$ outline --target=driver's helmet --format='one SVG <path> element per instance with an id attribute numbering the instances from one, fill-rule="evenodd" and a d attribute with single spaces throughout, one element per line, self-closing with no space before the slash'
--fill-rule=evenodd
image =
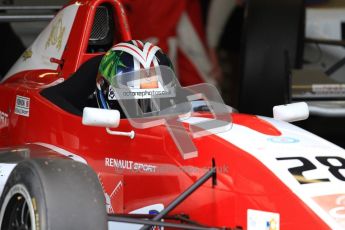
<path id="1" fill-rule="evenodd" d="M 119 109 L 118 99 L 114 91 L 114 87 L 116 87 L 117 81 L 122 78 L 128 78 L 132 72 L 137 73 L 143 70 L 149 70 L 163 66 L 165 68 L 169 68 L 173 69 L 170 59 L 163 53 L 159 47 L 147 42 L 143 42 L 139 40 L 132 40 L 130 41 L 116 44 L 106 53 L 100 63 L 96 84 L 97 103 L 100 108 L 107 109 Z M 147 88 L 158 88 L 157 81 L 150 81 L 148 82 L 141 82 L 137 87 L 144 89 Z"/>

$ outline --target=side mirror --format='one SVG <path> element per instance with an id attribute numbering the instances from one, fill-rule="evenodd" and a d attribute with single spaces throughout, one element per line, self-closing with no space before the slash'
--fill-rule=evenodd
<path id="1" fill-rule="evenodd" d="M 273 108 L 273 115 L 274 119 L 290 122 L 299 121 L 307 119 L 309 116 L 309 109 L 307 103 L 303 102 L 297 102 L 299 103 L 294 103 L 290 104 L 275 106 Z"/>
<path id="2" fill-rule="evenodd" d="M 111 110 L 105 109 L 93 108 L 85 107 L 83 111 L 82 122 L 83 125 L 89 126 L 93 126 L 109 128 L 115 128 L 119 126 L 120 118 L 120 114 L 118 110 Z"/>

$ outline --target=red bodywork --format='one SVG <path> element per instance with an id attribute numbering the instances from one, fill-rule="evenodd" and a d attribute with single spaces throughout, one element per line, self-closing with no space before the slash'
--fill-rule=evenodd
<path id="1" fill-rule="evenodd" d="M 101 53 L 91 54 L 86 53 L 88 37 L 90 33 L 96 7 L 102 3 L 110 3 L 114 8 L 117 21 L 116 42 L 132 39 L 124 12 L 118 1 L 108 0 L 100 0 L 90 1 L 82 0 L 65 49 L 62 57 L 64 64 L 55 71 L 49 70 L 33 70 L 20 72 L 0 84 L 0 110 L 8 115 L 8 125 L 0 128 L 0 147 L 15 148 L 19 146 L 32 146 L 32 157 L 54 157 L 52 151 L 42 147 L 38 147 L 28 143 L 46 143 L 60 148 L 84 158 L 98 175 L 106 193 L 110 194 L 121 180 L 122 184 L 111 196 L 113 211 L 117 213 L 128 213 L 136 209 L 154 204 L 168 204 L 205 173 L 212 165 L 214 158 L 218 169 L 217 176 L 217 185 L 213 187 L 210 180 L 174 210 L 172 214 L 186 213 L 192 219 L 207 225 L 247 228 L 247 209 L 253 209 L 280 213 L 280 229 L 324 229 L 328 228 L 296 195 L 259 161 L 244 151 L 214 135 L 198 138 L 193 140 L 198 150 L 198 158 L 183 160 L 169 133 L 164 125 L 146 129 L 134 129 L 126 119 L 121 120 L 118 131 L 128 131 L 135 130 L 135 139 L 107 134 L 104 128 L 82 126 L 81 117 L 68 113 L 41 96 L 40 92 L 47 85 L 62 77 L 66 79 L 77 70 L 80 65 L 90 58 Z M 277 136 L 281 133 L 270 124 L 254 116 L 231 114 L 233 123 L 247 127 L 261 133 Z M 20 116 L 14 113 L 16 94 L 30 98 L 30 117 Z M 129 169 L 135 162 L 154 166 L 154 170 L 145 169 L 135 171 Z M 113 166 L 115 158 L 127 164 L 121 172 Z M 51 76 L 42 79 L 42 74 Z M 201 113 L 194 116 L 205 116 Z M 187 170 L 193 166 L 195 170 Z"/>

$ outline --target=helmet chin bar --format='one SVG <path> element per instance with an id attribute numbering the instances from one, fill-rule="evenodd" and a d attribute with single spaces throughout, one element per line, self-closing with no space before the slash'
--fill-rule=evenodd
<path id="1" fill-rule="evenodd" d="M 106 128 L 107 133 L 111 135 L 120 136 L 126 136 L 131 138 L 129 139 L 134 139 L 135 135 L 135 132 L 133 130 L 129 132 L 125 132 L 115 131 L 110 130 L 110 128 Z"/>

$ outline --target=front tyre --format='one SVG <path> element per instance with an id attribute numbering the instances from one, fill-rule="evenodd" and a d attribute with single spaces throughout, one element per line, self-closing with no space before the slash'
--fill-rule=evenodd
<path id="1" fill-rule="evenodd" d="M 6 208 L 0 215 L 2 220 L 1 229 L 15 230 L 18 229 L 29 230 L 29 229 L 33 230 L 37 229 L 35 225 L 35 216 L 34 205 L 32 201 L 31 203 L 31 198 L 29 193 L 25 186 L 20 184 L 16 184 L 16 185 L 12 187 L 5 197 L 3 203 Z"/>
<path id="2" fill-rule="evenodd" d="M 88 230 L 100 229 L 103 230 L 107 229 L 106 213 L 103 193 L 97 177 L 93 171 L 86 165 L 69 160 L 59 159 L 36 159 L 21 162 L 14 168 L 7 181 L 0 200 L 0 230 L 53 230 L 66 229 L 75 230 L 79 229 Z"/>

